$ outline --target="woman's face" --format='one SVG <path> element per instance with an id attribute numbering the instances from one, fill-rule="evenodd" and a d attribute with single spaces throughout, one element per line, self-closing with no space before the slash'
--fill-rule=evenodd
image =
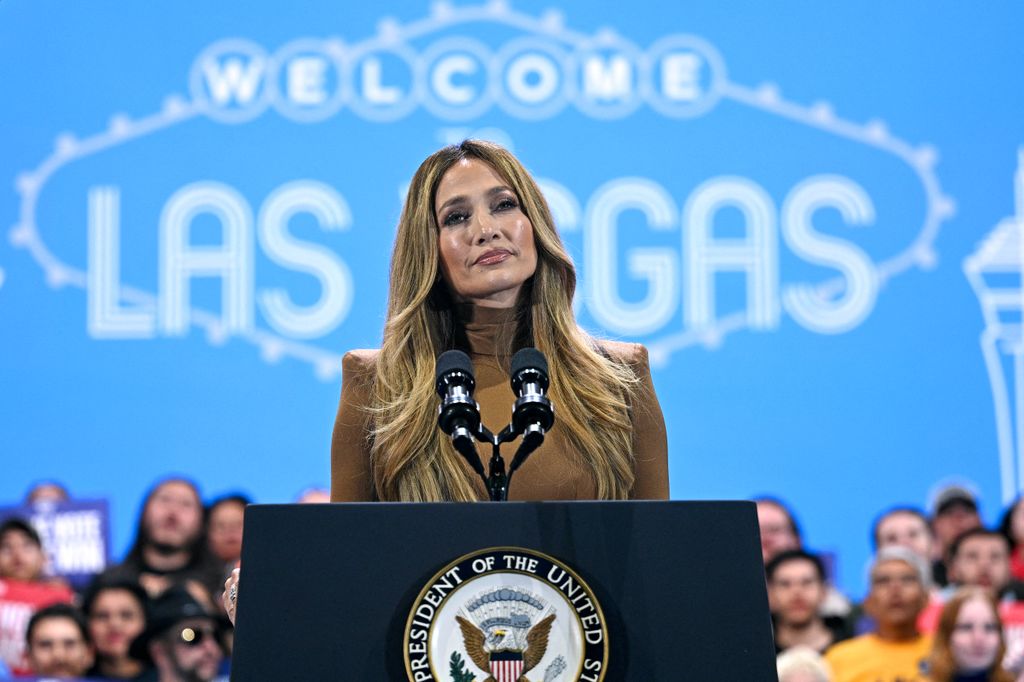
<path id="1" fill-rule="evenodd" d="M 877 531 L 877 541 L 879 549 L 891 546 L 901 546 L 909 549 L 921 557 L 930 560 L 932 552 L 933 543 L 930 531 L 925 521 L 913 513 L 898 511 L 888 515 L 879 523 Z"/>
<path id="2" fill-rule="evenodd" d="M 107 658 L 122 658 L 127 656 L 130 643 L 145 628 L 145 619 L 142 606 L 132 593 L 123 589 L 109 589 L 102 592 L 95 598 L 88 621 L 89 631 L 98 655 Z"/>
<path id="3" fill-rule="evenodd" d="M 966 601 L 961 607 L 951 636 L 950 647 L 959 672 L 976 672 L 990 669 L 994 663 L 1000 642 L 1000 624 L 989 603 L 981 597 L 975 597 Z"/>
<path id="4" fill-rule="evenodd" d="M 457 299 L 488 307 L 512 307 L 522 286 L 535 272 L 537 263 L 532 224 L 521 209 L 519 198 L 490 165 L 472 158 L 459 161 L 442 176 L 435 195 L 436 218 L 439 229 L 439 246 L 443 279 Z"/>
<path id="5" fill-rule="evenodd" d="M 244 506 L 240 503 L 232 501 L 225 501 L 215 507 L 211 513 L 207 530 L 209 546 L 212 552 L 223 561 L 228 562 L 237 561 L 241 555 L 244 518 Z"/>

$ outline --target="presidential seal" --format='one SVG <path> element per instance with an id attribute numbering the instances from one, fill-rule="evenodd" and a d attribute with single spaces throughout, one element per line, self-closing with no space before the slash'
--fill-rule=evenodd
<path id="1" fill-rule="evenodd" d="M 406 671 L 410 682 L 598 682 L 604 680 L 608 661 L 608 635 L 604 615 L 591 589 L 575 572 L 558 560 L 534 550 L 512 547 L 497 547 L 466 554 L 442 569 L 422 588 L 409 613 L 403 642 Z"/>

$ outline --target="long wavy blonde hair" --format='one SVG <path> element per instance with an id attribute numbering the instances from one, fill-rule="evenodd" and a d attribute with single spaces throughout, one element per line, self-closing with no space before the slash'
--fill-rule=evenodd
<path id="1" fill-rule="evenodd" d="M 400 220 L 391 262 L 387 319 L 372 392 L 371 417 L 371 460 L 376 497 L 392 501 L 471 501 L 479 498 L 460 456 L 436 424 L 435 363 L 440 352 L 456 347 L 460 332 L 455 300 L 441 276 L 438 228 L 434 202 L 438 184 L 446 171 L 463 158 L 477 159 L 490 165 L 514 191 L 533 228 L 538 258 L 535 274 L 521 289 L 516 311 L 517 329 L 513 339 L 503 340 L 510 349 L 533 344 L 549 359 L 550 397 L 558 409 L 558 428 L 577 463 L 589 470 L 595 482 L 598 499 L 626 499 L 635 480 L 629 405 L 637 380 L 632 368 L 613 362 L 601 352 L 597 343 L 577 326 L 571 306 L 576 284 L 575 268 L 556 231 L 547 203 L 533 179 L 510 152 L 490 142 L 470 140 L 441 149 L 426 159 L 413 176 Z"/>

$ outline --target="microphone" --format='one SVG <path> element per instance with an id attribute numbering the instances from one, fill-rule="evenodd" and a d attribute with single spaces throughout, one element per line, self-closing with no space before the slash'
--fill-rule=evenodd
<path id="1" fill-rule="evenodd" d="M 514 355 L 511 365 L 511 387 L 518 396 L 513 407 L 512 428 L 515 433 L 523 435 L 523 442 L 512 463 L 511 470 L 514 471 L 531 452 L 543 442 L 545 434 L 554 424 L 554 412 L 550 400 L 544 395 L 549 385 L 547 361 L 543 354 L 535 348 L 523 348 Z"/>
<path id="2" fill-rule="evenodd" d="M 443 432 L 451 436 L 453 445 L 467 460 L 477 473 L 484 477 L 483 466 L 476 451 L 474 439 L 480 428 L 479 404 L 471 397 L 475 386 L 472 363 L 468 355 L 458 350 L 450 350 L 441 354 L 437 359 L 435 378 L 435 389 L 441 399 L 438 414 L 438 423 Z"/>

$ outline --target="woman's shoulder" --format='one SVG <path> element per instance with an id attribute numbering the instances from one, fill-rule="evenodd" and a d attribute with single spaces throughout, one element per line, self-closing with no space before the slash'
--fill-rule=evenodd
<path id="1" fill-rule="evenodd" d="M 636 367 L 648 364 L 648 351 L 645 346 L 639 343 L 625 342 L 599 339 L 595 341 L 598 351 L 614 362 Z"/>
<path id="2" fill-rule="evenodd" d="M 356 375 L 374 373 L 380 353 L 380 349 L 353 349 L 345 353 L 342 359 L 342 363 L 343 371 L 347 374 L 351 373 Z"/>

